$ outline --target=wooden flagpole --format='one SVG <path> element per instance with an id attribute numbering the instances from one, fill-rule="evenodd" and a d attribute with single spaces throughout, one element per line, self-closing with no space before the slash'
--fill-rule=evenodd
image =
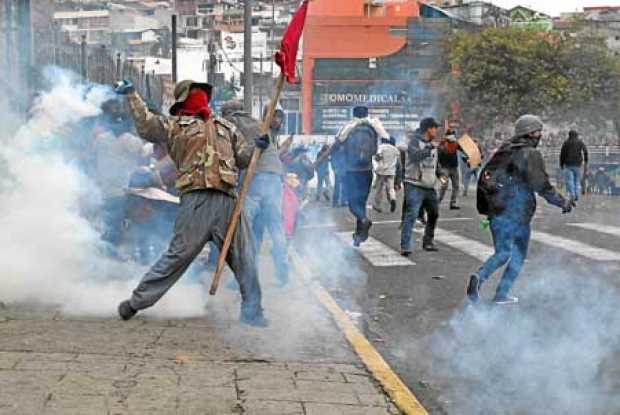
<path id="1" fill-rule="evenodd" d="M 225 265 L 227 256 L 231 246 L 243 207 L 243 203 L 250 186 L 257 162 L 262 152 L 258 147 L 255 147 L 240 191 L 229 224 L 224 242 L 218 258 L 216 270 L 210 288 L 210 295 L 215 295 L 219 286 L 223 269 Z M 263 135 L 268 134 L 271 126 L 277 105 L 285 83 L 285 76 L 282 72 L 276 83 L 276 87 L 265 118 L 262 125 L 261 132 Z"/>

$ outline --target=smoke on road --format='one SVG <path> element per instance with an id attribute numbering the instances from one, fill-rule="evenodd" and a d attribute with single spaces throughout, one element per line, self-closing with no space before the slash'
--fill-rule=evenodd
<path id="1" fill-rule="evenodd" d="M 144 268 L 132 262 L 112 260 L 104 254 L 106 246 L 101 237 L 101 229 L 96 225 L 102 215 L 103 197 L 98 185 L 98 178 L 84 172 L 83 161 L 91 150 L 84 140 L 93 135 L 88 120 L 100 115 L 102 104 L 115 96 L 109 87 L 81 84 L 71 74 L 55 69 L 46 71 L 46 82 L 51 86 L 35 98 L 28 117 L 21 125 L 14 123 L 18 116 L 8 113 L 0 114 L 0 121 L 5 127 L 0 135 L 0 172 L 0 248 L 0 300 L 6 303 L 33 302 L 58 305 L 67 314 L 105 316 L 114 315 L 118 302 L 128 297 Z M 201 289 L 185 282 L 174 288 L 164 300 L 153 309 L 153 314 L 181 317 L 202 314 L 205 301 Z M 118 166 L 117 153 L 108 152 L 110 166 Z"/>
<path id="2" fill-rule="evenodd" d="M 619 407 L 620 401 L 609 389 L 617 386 L 617 374 L 606 372 L 607 362 L 616 359 L 620 344 L 620 315 L 617 310 L 620 298 L 616 289 L 610 284 L 590 275 L 577 275 L 560 266 L 554 268 L 542 266 L 520 286 L 517 294 L 524 300 L 520 305 L 500 307 L 489 305 L 468 306 L 453 317 L 444 328 L 409 349 L 409 353 L 423 347 L 426 355 L 430 351 L 432 357 L 426 370 L 431 377 L 445 380 L 442 394 L 450 413 L 469 414 L 511 414 L 608 413 L 610 409 Z"/>

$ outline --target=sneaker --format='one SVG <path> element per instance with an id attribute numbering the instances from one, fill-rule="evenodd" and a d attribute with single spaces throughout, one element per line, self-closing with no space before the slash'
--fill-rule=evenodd
<path id="1" fill-rule="evenodd" d="M 471 274 L 469 282 L 467 289 L 467 296 L 472 303 L 476 303 L 480 300 L 479 293 L 480 285 L 481 285 L 480 281 L 480 277 L 476 274 Z"/>
<path id="2" fill-rule="evenodd" d="M 412 255 L 412 251 L 406 251 L 404 250 L 400 252 L 401 256 L 409 258 L 407 257 L 410 257 Z"/>
<path id="3" fill-rule="evenodd" d="M 247 325 L 258 328 L 265 328 L 269 326 L 269 322 L 263 315 L 262 310 L 253 315 L 249 315 L 245 313 L 241 313 L 240 322 Z"/>
<path id="4" fill-rule="evenodd" d="M 137 310 L 134 309 L 130 304 L 129 300 L 124 300 L 126 301 L 121 302 L 118 307 L 118 312 L 122 320 L 126 321 L 129 320 L 137 314 Z"/>
<path id="5" fill-rule="evenodd" d="M 494 303 L 498 305 L 506 305 L 517 304 L 519 301 L 517 297 L 512 296 L 508 295 L 502 296 L 497 296 L 497 294 L 493 300 Z"/>
<path id="6" fill-rule="evenodd" d="M 438 250 L 438 249 L 432 242 L 428 242 L 423 244 L 423 250 L 431 252 L 437 252 Z"/>
<path id="7" fill-rule="evenodd" d="M 397 203 L 396 200 L 390 200 L 390 212 L 393 213 L 395 212 L 397 207 Z"/>
<path id="8" fill-rule="evenodd" d="M 372 222 L 368 219 L 364 219 L 361 225 L 358 236 L 360 238 L 361 242 L 365 242 L 368 239 L 369 235 L 369 231 L 372 226 Z"/>
<path id="9" fill-rule="evenodd" d="M 460 210 L 460 207 L 456 205 L 451 205 L 450 208 L 450 210 Z"/>

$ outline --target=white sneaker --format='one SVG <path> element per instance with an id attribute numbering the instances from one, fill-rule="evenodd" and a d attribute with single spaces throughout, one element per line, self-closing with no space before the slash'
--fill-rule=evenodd
<path id="1" fill-rule="evenodd" d="M 493 300 L 494 303 L 498 305 L 507 305 L 516 304 L 520 301 L 517 297 L 509 296 L 511 295 L 507 295 L 503 297 L 498 297 L 496 296 Z"/>

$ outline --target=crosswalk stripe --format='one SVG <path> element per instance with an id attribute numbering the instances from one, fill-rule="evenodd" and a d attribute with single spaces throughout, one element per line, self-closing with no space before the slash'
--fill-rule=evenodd
<path id="1" fill-rule="evenodd" d="M 601 233 L 607 234 L 620 237 L 620 227 L 608 225 L 599 224 L 595 223 L 570 223 L 569 226 L 571 226 L 594 231 Z"/>
<path id="2" fill-rule="evenodd" d="M 620 261 L 620 253 L 601 248 L 595 247 L 584 243 L 538 231 L 532 232 L 532 240 L 582 256 L 597 261 Z M 435 234 L 435 239 L 444 244 L 452 247 L 484 262 L 494 251 L 492 247 L 474 240 L 460 236 L 454 233 L 441 229 L 437 228 Z M 416 233 L 423 233 L 422 229 L 416 229 Z"/>
<path id="3" fill-rule="evenodd" d="M 416 264 L 408 259 L 402 256 L 392 248 L 372 237 L 368 237 L 370 238 L 357 249 L 360 254 L 370 262 L 373 266 L 378 267 L 411 266 Z M 351 244 L 352 242 L 351 232 L 341 232 L 336 234 L 341 240 L 347 244 Z"/>
<path id="4" fill-rule="evenodd" d="M 435 233 L 435 239 L 443 244 L 447 245 L 481 261 L 485 261 L 488 257 L 494 253 L 493 248 L 486 244 L 467 238 L 461 236 L 457 234 L 440 228 L 436 228 Z M 423 229 L 416 229 L 415 233 L 423 234 Z"/>
<path id="5" fill-rule="evenodd" d="M 598 261 L 620 261 L 620 252 L 616 252 L 601 248 L 596 247 L 570 239 L 550 234 L 543 232 L 537 231 L 532 233 L 532 239 L 539 242 L 585 257 Z"/>

